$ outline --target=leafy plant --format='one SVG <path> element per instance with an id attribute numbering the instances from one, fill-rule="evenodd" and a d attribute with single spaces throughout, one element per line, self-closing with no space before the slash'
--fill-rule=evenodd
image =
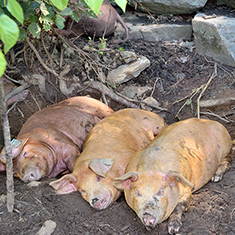
<path id="1" fill-rule="evenodd" d="M 4 72 L 6 67 L 6 63 L 4 55 L 14 46 L 18 40 L 24 40 L 28 31 L 30 33 L 36 38 L 40 38 L 41 32 L 43 30 L 48 31 L 52 28 L 54 24 L 60 29 L 64 28 L 65 16 L 71 16 L 77 23 L 83 15 L 81 14 L 86 14 L 91 17 L 95 17 L 99 13 L 99 9 L 102 4 L 103 0 L 81 0 L 79 1 L 73 0 L 14 0 L 0 0 L 0 38 L 3 43 L 4 47 L 4 54 L 0 51 L 0 78 Z M 115 0 L 118 5 L 125 11 L 126 0 Z M 69 1 L 69 8 L 68 6 Z"/>

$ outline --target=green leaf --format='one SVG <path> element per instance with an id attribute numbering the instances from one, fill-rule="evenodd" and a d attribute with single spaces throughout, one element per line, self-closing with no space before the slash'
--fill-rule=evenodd
<path id="1" fill-rule="evenodd" d="M 186 105 L 190 105 L 192 103 L 190 99 L 189 98 L 186 102 Z"/>
<path id="2" fill-rule="evenodd" d="M 96 15 L 99 13 L 99 10 L 102 4 L 103 0 L 85 0 L 86 4 L 93 10 Z"/>
<path id="3" fill-rule="evenodd" d="M 32 15 L 29 17 L 31 23 L 32 22 L 37 22 L 38 21 L 38 17 L 36 15 Z"/>
<path id="4" fill-rule="evenodd" d="M 14 46 L 18 39 L 19 35 L 19 29 L 17 25 L 14 20 L 13 20 L 8 16 L 4 14 L 0 15 L 0 38 L 3 42 L 4 44 L 4 52 L 5 54 Z"/>
<path id="5" fill-rule="evenodd" d="M 20 5 L 16 0 L 8 0 L 7 3 L 7 5 L 6 6 L 8 11 L 22 24 L 23 24 L 24 19 L 22 7 Z"/>
<path id="6" fill-rule="evenodd" d="M 44 2 L 43 1 L 40 5 L 40 9 L 44 16 L 48 15 L 49 13 L 50 12 L 46 9 L 48 8 L 46 7 Z"/>
<path id="7" fill-rule="evenodd" d="M 127 3 L 127 0 L 115 0 L 115 1 L 119 7 L 124 11 L 122 12 L 125 12 Z"/>
<path id="8" fill-rule="evenodd" d="M 5 59 L 4 55 L 0 49 L 0 78 L 2 76 L 6 68 L 7 63 Z"/>
<path id="9" fill-rule="evenodd" d="M 61 13 L 59 14 L 63 16 L 72 15 L 72 13 L 73 13 L 71 9 L 66 7 L 63 11 L 59 12 Z"/>
<path id="10" fill-rule="evenodd" d="M 22 42 L 26 37 L 26 31 L 24 29 L 20 28 L 19 40 L 20 39 Z"/>
<path id="11" fill-rule="evenodd" d="M 33 22 L 34 23 L 31 23 L 28 27 L 29 32 L 34 36 L 39 39 L 40 37 L 41 29 L 39 25 L 37 23 Z"/>
<path id="12" fill-rule="evenodd" d="M 60 10 L 62 11 L 65 7 L 67 7 L 69 0 L 51 0 L 51 1 L 55 7 L 56 7 Z"/>
<path id="13" fill-rule="evenodd" d="M 39 19 L 40 22 L 43 23 L 43 29 L 46 29 L 44 30 L 49 31 L 50 30 L 53 23 L 54 23 L 52 19 L 48 16 L 44 16 L 42 15 Z"/>
<path id="14" fill-rule="evenodd" d="M 65 21 L 64 17 L 63 17 L 59 14 L 56 15 L 56 20 L 55 21 L 56 25 L 59 29 L 63 29 L 64 27 L 64 21 Z"/>
<path id="15" fill-rule="evenodd" d="M 73 20 L 75 20 L 77 22 L 82 18 L 82 14 L 78 15 L 76 12 L 73 12 L 71 16 Z"/>
<path id="16" fill-rule="evenodd" d="M 2 8 L 0 6 L 0 14 L 3 14 L 4 12 Z"/>

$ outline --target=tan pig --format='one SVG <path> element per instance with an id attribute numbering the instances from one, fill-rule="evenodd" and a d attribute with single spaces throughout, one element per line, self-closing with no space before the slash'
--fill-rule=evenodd
<path id="1" fill-rule="evenodd" d="M 78 190 L 86 201 L 90 203 L 90 205 L 96 209 L 101 210 L 107 207 L 120 196 L 121 191 L 113 186 L 113 182 L 114 178 L 119 177 L 124 174 L 127 163 L 134 153 L 147 145 L 166 125 L 163 119 L 157 114 L 147 111 L 129 108 L 121 110 L 105 118 L 92 129 L 85 141 L 83 151 L 75 163 L 73 173 L 64 176 L 60 179 L 49 184 L 56 189 L 57 193 L 69 193 Z"/>
<path id="2" fill-rule="evenodd" d="M 227 171 L 230 166 L 231 156 L 230 151 L 232 146 L 232 142 L 230 136 L 224 126 L 219 123 L 214 121 L 194 118 L 178 122 L 169 126 L 164 130 L 146 147 L 135 154 L 131 159 L 126 168 L 126 174 L 121 177 L 115 179 L 114 185 L 119 189 L 124 190 L 125 197 L 128 204 L 136 213 L 139 217 L 144 225 L 152 227 L 170 217 L 168 221 L 168 232 L 171 234 L 177 233 L 182 225 L 181 220 L 182 213 L 187 210 L 190 202 L 192 193 L 202 187 L 210 180 L 216 182 L 222 179 L 223 173 Z"/>

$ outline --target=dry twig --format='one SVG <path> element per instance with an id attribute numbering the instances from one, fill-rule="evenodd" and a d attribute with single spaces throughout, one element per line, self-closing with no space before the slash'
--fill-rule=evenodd
<path id="1" fill-rule="evenodd" d="M 199 96 L 197 100 L 197 113 L 199 119 L 200 117 L 200 107 L 199 103 L 202 96 L 202 95 L 208 87 L 213 78 L 217 76 L 217 63 L 215 63 L 214 66 L 214 71 L 207 83 L 205 84 L 202 91 Z"/>

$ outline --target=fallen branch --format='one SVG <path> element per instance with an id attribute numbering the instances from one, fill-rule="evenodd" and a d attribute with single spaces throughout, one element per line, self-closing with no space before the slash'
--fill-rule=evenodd
<path id="1" fill-rule="evenodd" d="M 228 122 L 226 123 L 235 122 L 232 120 L 228 120 L 210 111 L 211 112 L 199 112 L 202 114 L 206 115 L 210 115 L 218 118 L 223 121 Z"/>
<path id="2" fill-rule="evenodd" d="M 114 93 L 116 93 L 123 98 L 124 98 L 129 101 L 137 103 L 141 104 L 140 103 L 150 107 L 153 108 L 157 109 L 161 111 L 171 112 L 168 110 L 163 108 L 150 104 L 146 103 L 148 102 L 140 101 L 128 98 L 121 94 L 117 92 Z"/>
<path id="3" fill-rule="evenodd" d="M 108 96 L 112 99 L 127 106 L 128 107 L 134 108 L 138 108 L 139 107 L 132 103 L 131 103 L 117 95 L 112 91 L 105 86 L 105 85 L 98 81 L 93 81 L 89 86 Z"/>
<path id="4" fill-rule="evenodd" d="M 9 123 L 8 118 L 6 112 L 7 112 L 7 108 L 5 100 L 4 91 L 3 81 L 1 77 L 0 79 L 0 108 L 2 123 L 3 127 L 4 137 L 6 156 L 6 172 L 7 178 L 6 182 L 7 188 L 7 208 L 10 213 L 14 212 L 13 211 L 14 205 L 14 191 L 13 172 L 13 166 L 11 148 L 11 139 L 9 127 Z"/>

